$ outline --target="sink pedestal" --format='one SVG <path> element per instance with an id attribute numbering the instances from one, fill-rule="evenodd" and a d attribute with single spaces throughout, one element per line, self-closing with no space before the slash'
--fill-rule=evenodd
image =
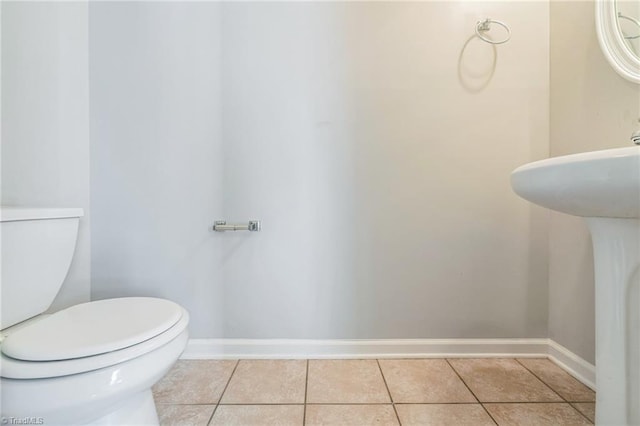
<path id="1" fill-rule="evenodd" d="M 596 425 L 640 425 L 640 146 L 634 146 L 562 156 L 534 162 L 520 167 L 512 172 L 511 181 L 514 191 L 524 198 L 539 205 L 564 213 L 586 218 L 592 237 L 594 249 L 596 322 Z"/>
<path id="2" fill-rule="evenodd" d="M 596 322 L 596 425 L 633 425 L 640 424 L 640 218 L 586 218 L 592 237 L 594 249 Z"/>

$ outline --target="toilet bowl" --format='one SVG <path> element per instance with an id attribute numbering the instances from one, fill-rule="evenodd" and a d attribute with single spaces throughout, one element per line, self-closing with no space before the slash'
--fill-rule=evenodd
<path id="1" fill-rule="evenodd" d="M 158 424 L 151 387 L 166 373 L 185 348 L 188 336 L 189 313 L 175 302 L 149 297 L 128 297 L 95 301 L 76 305 L 49 315 L 41 313 L 48 308 L 56 293 L 50 287 L 55 285 L 59 289 L 68 269 L 75 245 L 78 222 L 82 212 L 77 209 L 2 209 L 0 210 L 2 274 L 2 288 L 0 294 L 0 323 L 2 339 L 0 343 L 0 416 L 3 424 L 44 424 L 48 425 L 99 424 L 105 425 Z M 43 301 L 43 292 L 52 300 Z"/>

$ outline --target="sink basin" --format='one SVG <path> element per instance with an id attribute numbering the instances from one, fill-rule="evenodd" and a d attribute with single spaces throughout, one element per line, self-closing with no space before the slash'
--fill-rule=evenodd
<path id="1" fill-rule="evenodd" d="M 522 166 L 512 172 L 511 181 L 514 191 L 523 198 L 544 207 L 585 218 L 591 234 L 594 250 L 596 326 L 596 425 L 640 425 L 640 326 L 640 146 L 591 152 L 547 159 Z"/>
<path id="2" fill-rule="evenodd" d="M 527 164 L 514 170 L 511 176 L 511 183 L 515 192 L 523 198 L 541 206 L 572 215 L 587 217 L 640 218 L 640 145 L 632 147 L 597 151 L 552 158 Z"/>

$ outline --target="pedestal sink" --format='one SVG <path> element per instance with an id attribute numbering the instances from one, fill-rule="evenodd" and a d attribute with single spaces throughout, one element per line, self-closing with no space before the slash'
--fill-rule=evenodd
<path id="1" fill-rule="evenodd" d="M 511 184 L 517 194 L 533 203 L 568 214 L 585 217 L 591 234 L 594 248 L 596 317 L 596 424 L 609 425 L 621 425 L 640 424 L 640 147 L 635 146 L 557 157 L 531 163 L 518 168 L 511 174 Z"/>

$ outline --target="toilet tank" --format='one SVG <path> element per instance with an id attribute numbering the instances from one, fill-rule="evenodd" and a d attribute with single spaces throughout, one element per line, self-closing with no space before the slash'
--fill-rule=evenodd
<path id="1" fill-rule="evenodd" d="M 47 311 L 62 285 L 69 269 L 76 244 L 79 220 L 83 215 L 83 209 L 39 208 L 0 207 L 0 330 Z"/>

